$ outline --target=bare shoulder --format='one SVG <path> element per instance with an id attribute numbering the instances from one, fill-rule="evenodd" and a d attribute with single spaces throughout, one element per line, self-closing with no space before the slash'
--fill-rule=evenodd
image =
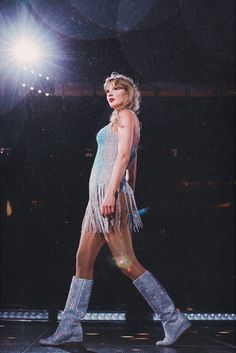
<path id="1" fill-rule="evenodd" d="M 135 124 L 135 120 L 136 114 L 132 111 L 128 109 L 123 109 L 123 110 L 119 112 L 119 120 L 120 126 L 125 126 L 129 125 L 133 126 Z"/>

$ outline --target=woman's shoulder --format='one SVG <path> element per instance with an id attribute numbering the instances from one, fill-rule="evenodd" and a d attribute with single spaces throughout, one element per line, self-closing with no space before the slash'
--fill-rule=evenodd
<path id="1" fill-rule="evenodd" d="M 122 122 L 131 123 L 134 121 L 134 116 L 132 111 L 128 109 L 124 109 L 118 112 L 119 118 L 119 120 L 122 124 Z"/>
<path id="2" fill-rule="evenodd" d="M 120 124 L 120 126 L 124 126 L 124 120 L 128 121 L 129 122 L 133 125 L 134 130 L 133 141 L 135 149 L 137 149 L 140 138 L 140 133 L 141 125 L 139 120 L 135 112 L 129 109 L 125 109 L 120 112 L 123 112 L 123 121 L 121 117 L 121 121 L 119 118 Z"/>
<path id="3" fill-rule="evenodd" d="M 127 124 L 132 124 L 136 125 L 140 123 L 138 118 L 135 112 L 131 110 L 126 108 L 126 109 L 121 110 L 118 114 L 119 114 L 119 122 L 122 124 L 120 125 Z"/>

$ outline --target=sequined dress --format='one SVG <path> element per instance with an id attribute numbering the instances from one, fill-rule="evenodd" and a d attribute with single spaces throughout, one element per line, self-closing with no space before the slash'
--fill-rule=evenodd
<path id="1" fill-rule="evenodd" d="M 131 231 L 138 231 L 142 226 L 142 222 L 138 212 L 132 188 L 128 183 L 125 176 L 123 177 L 116 194 L 115 208 L 115 212 L 113 216 L 106 217 L 102 216 L 100 208 L 110 181 L 114 165 L 118 152 L 118 136 L 112 130 L 112 124 L 110 123 L 99 131 L 96 137 L 97 143 L 98 146 L 89 181 L 89 199 L 82 224 L 82 232 L 84 231 L 95 234 L 103 234 L 103 235 L 117 231 L 122 231 L 122 228 L 129 225 Z M 136 148 L 132 145 L 130 154 L 130 158 L 126 169 L 128 169 L 136 155 Z"/>

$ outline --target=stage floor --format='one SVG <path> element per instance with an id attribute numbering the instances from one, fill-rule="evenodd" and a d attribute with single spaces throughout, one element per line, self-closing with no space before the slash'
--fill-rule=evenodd
<path id="1" fill-rule="evenodd" d="M 188 332 L 180 337 L 178 341 L 171 347 L 156 347 L 155 342 L 163 337 L 163 331 L 160 323 L 139 325 L 141 324 L 87 323 L 83 323 L 84 333 L 84 341 L 81 347 L 62 348 L 48 347 L 44 347 L 37 344 L 37 342 L 41 337 L 48 336 L 54 332 L 56 325 L 51 325 L 47 323 L 31 322 L 16 322 L 0 321 L 1 337 L 1 353 L 61 353 L 65 352 L 78 353 L 131 353 L 135 352 L 144 353 L 152 353 L 156 352 L 165 353 L 226 353 L 235 352 L 236 348 L 235 339 L 235 322 L 224 321 L 218 322 L 192 322 L 192 326 Z"/>

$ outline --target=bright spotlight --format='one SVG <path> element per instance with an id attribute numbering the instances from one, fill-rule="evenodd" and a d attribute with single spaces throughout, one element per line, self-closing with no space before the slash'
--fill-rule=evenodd
<path id="1" fill-rule="evenodd" d="M 12 1 L 4 1 L 10 5 L 0 9 L 0 58 L 1 86 L 6 86 L 3 91 L 4 97 L 4 104 L 0 104 L 0 113 L 8 112 L 28 95 L 32 96 L 43 95 L 47 92 L 50 96 L 55 93 L 54 80 L 54 74 L 58 72 L 59 63 L 58 62 L 61 58 L 60 51 L 58 45 L 56 33 L 52 27 L 46 26 L 44 22 L 30 10 L 28 5 L 32 1 L 16 1 L 14 7 L 17 10 L 13 12 Z M 45 78 L 51 76 L 49 81 Z"/>
<path id="2" fill-rule="evenodd" d="M 36 63 L 41 57 L 40 53 L 40 49 L 37 46 L 37 44 L 26 40 L 23 40 L 13 45 L 12 52 L 16 60 L 20 62 L 21 63 Z"/>
<path id="3" fill-rule="evenodd" d="M 36 20 L 26 8 L 22 5 L 20 6 L 16 16 L 11 18 L 11 21 L 8 17 L 0 16 L 0 25 L 1 29 L 0 44 L 0 55 L 1 59 L 0 64 L 1 68 L 8 74 L 8 73 L 12 75 L 14 70 L 18 73 L 19 66 L 25 71 L 30 68 L 45 74 L 49 70 L 56 67 L 55 65 L 58 54 L 56 46 L 56 43 L 53 38 L 52 31 L 49 29 L 45 29 L 42 22 Z"/>

